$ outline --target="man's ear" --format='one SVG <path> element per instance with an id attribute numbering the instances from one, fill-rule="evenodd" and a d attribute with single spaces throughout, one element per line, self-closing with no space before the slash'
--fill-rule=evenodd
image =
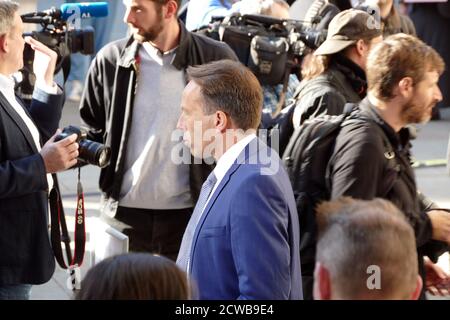
<path id="1" fill-rule="evenodd" d="M 411 297 L 411 300 L 418 300 L 419 297 L 423 286 L 423 282 L 421 277 L 419 276 L 421 275 L 417 275 L 416 287 Z"/>
<path id="2" fill-rule="evenodd" d="M 331 279 L 330 274 L 327 268 L 319 262 L 316 262 L 314 274 L 314 285 L 313 292 L 315 300 L 331 300 Z"/>
<path id="3" fill-rule="evenodd" d="M 403 78 L 399 81 L 397 89 L 397 93 L 406 98 L 410 98 L 412 96 L 414 88 L 414 82 L 412 78 L 410 77 L 407 77 Z"/>
<path id="4" fill-rule="evenodd" d="M 363 39 L 359 39 L 356 43 L 355 45 L 356 51 L 359 57 L 364 57 L 362 56 L 366 55 L 366 51 L 368 50 L 367 46 Z"/>
<path id="5" fill-rule="evenodd" d="M 214 123 L 216 130 L 220 131 L 222 133 L 229 129 L 230 121 L 227 116 L 227 114 L 220 110 L 215 112 L 215 116 Z"/>
<path id="6" fill-rule="evenodd" d="M 8 38 L 6 34 L 0 36 L 0 52 L 7 52 L 9 51 L 9 47 Z"/>
<path id="7" fill-rule="evenodd" d="M 170 0 L 166 3 L 165 8 L 166 6 L 165 18 L 169 19 L 173 17 L 174 16 L 176 17 L 178 9 L 178 5 L 177 1 L 173 0 Z"/>

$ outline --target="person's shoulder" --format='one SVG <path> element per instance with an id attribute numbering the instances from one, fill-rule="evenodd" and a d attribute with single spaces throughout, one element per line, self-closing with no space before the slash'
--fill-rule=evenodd
<path id="1" fill-rule="evenodd" d="M 235 56 L 234 52 L 227 44 L 208 37 L 204 35 L 195 33 L 193 32 L 189 32 L 192 39 L 198 45 L 203 49 L 208 50 L 208 53 L 209 52 L 225 56 L 229 58 L 234 58 Z"/>
<path id="2" fill-rule="evenodd" d="M 99 50 L 96 56 L 96 59 L 99 60 L 113 61 L 117 61 L 121 55 L 121 54 L 125 48 L 129 45 L 132 40 L 129 38 L 123 38 L 109 43 Z"/>
<path id="3" fill-rule="evenodd" d="M 301 83 L 297 92 L 298 102 L 302 104 L 302 100 L 307 104 L 316 104 L 318 98 L 322 103 L 334 103 L 345 104 L 345 98 L 341 92 L 336 88 L 333 78 L 329 73 L 324 73 L 320 75 L 303 83 L 304 79 Z"/>
<path id="4" fill-rule="evenodd" d="M 371 146 L 377 148 L 379 147 L 382 148 L 382 141 L 381 130 L 383 129 L 376 127 L 379 125 L 374 121 L 369 119 L 363 116 L 361 112 L 356 112 L 357 116 L 353 117 L 344 121 L 342 128 L 338 136 L 337 144 L 345 144 L 360 145 Z"/>
<path id="5" fill-rule="evenodd" d="M 244 188 L 253 185 L 257 187 L 265 188 L 269 185 L 273 184 L 277 184 L 286 177 L 283 165 L 277 152 L 260 139 L 256 139 L 254 143 L 250 144 L 247 148 L 249 155 L 243 160 L 241 165 L 237 172 L 241 179 L 246 181 L 243 186 Z"/>
<path id="6" fill-rule="evenodd" d="M 318 88 L 320 92 L 335 92 L 336 88 L 335 84 L 336 76 L 334 72 L 330 69 L 328 69 L 321 74 L 311 79 L 305 80 L 302 81 L 304 90 L 312 90 L 316 91 Z"/>

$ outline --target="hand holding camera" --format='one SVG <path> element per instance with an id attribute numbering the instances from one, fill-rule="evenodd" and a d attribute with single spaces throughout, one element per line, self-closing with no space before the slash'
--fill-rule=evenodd
<path id="1" fill-rule="evenodd" d="M 61 140 L 57 141 L 58 136 L 60 136 L 61 132 L 59 129 L 54 136 L 48 140 L 46 144 L 43 147 L 40 153 L 44 161 L 45 167 L 47 173 L 55 173 L 67 169 L 76 165 L 79 152 L 78 151 L 77 135 L 73 134 Z"/>
<path id="2" fill-rule="evenodd" d="M 74 126 L 69 126 L 64 128 L 62 132 L 57 136 L 54 141 L 59 141 L 64 140 L 71 136 L 75 134 L 76 136 L 76 141 L 78 144 L 78 160 L 83 163 L 97 166 L 101 168 L 105 167 L 109 164 L 110 160 L 111 151 L 109 147 L 100 143 L 93 141 L 87 139 L 88 133 L 86 129 L 80 127 Z"/>

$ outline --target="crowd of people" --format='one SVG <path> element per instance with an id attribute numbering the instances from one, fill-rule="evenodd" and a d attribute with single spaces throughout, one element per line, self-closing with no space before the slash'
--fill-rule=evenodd
<path id="1" fill-rule="evenodd" d="M 447 295 L 450 276 L 436 265 L 437 258 L 450 248 L 450 212 L 437 206 L 417 189 L 411 158 L 412 125 L 430 121 L 437 104 L 447 99 L 446 64 L 450 57 L 446 50 L 440 53 L 417 37 L 423 30 L 395 7 L 392 0 L 375 1 L 369 5 L 380 13 L 380 22 L 363 3 L 325 0 L 312 0 L 307 15 L 313 26 L 316 20 L 326 32 L 326 40 L 302 62 L 301 73 L 290 77 L 289 84 L 295 87 L 291 102 L 279 118 L 277 107 L 288 104 L 278 87 L 264 87 L 227 44 L 191 31 L 207 24 L 213 14 L 229 15 L 233 10 L 287 19 L 289 4 L 279 0 L 244 1 L 190 0 L 186 24 L 179 18 L 181 0 L 126 0 L 124 19 L 131 35 L 103 46 L 90 64 L 79 106 L 80 117 L 88 132 L 88 138 L 111 147 L 110 164 L 100 172 L 101 220 L 128 237 L 130 253 L 107 258 L 88 270 L 75 299 L 224 299 L 289 300 L 318 299 L 426 299 L 425 292 Z M 18 13 L 19 5 L 11 0 L 0 1 L 0 299 L 28 299 L 32 286 L 49 281 L 56 267 L 48 232 L 48 193 L 54 187 L 53 174 L 76 166 L 79 154 L 76 134 L 55 142 L 64 100 L 62 88 L 53 81 L 57 54 L 35 39 L 22 37 L 23 24 Z M 36 87 L 31 105 L 25 105 L 14 93 L 13 74 L 22 68 L 25 41 L 35 52 Z M 288 148 L 275 150 L 259 134 L 264 109 L 292 129 Z M 308 155 L 321 152 L 327 157 L 318 163 L 310 163 Z M 430 7 L 412 6 L 416 14 Z M 326 21 L 311 17 L 326 12 Z M 334 127 L 332 134 L 317 129 Z M 443 14 L 443 23 L 450 24 L 448 15 Z M 266 104 L 268 94 L 277 99 Z M 320 179 L 320 189 L 311 177 Z M 324 140 L 330 148 L 323 152 Z"/>

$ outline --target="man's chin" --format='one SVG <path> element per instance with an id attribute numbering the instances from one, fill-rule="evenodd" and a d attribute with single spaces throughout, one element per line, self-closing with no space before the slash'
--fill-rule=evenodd
<path id="1" fill-rule="evenodd" d="M 432 118 L 433 108 L 434 110 L 435 105 L 432 106 L 428 108 L 426 113 L 423 116 L 420 122 L 422 124 L 428 123 Z"/>
<path id="2" fill-rule="evenodd" d="M 158 35 L 148 32 L 144 34 L 140 33 L 138 32 L 140 31 L 137 31 L 133 33 L 133 35 L 134 39 L 140 43 L 150 42 L 154 41 L 157 37 Z"/>
<path id="3" fill-rule="evenodd" d="M 146 41 L 145 37 L 137 33 L 134 33 L 133 36 L 134 39 L 140 43 L 142 43 L 146 42 Z"/>

